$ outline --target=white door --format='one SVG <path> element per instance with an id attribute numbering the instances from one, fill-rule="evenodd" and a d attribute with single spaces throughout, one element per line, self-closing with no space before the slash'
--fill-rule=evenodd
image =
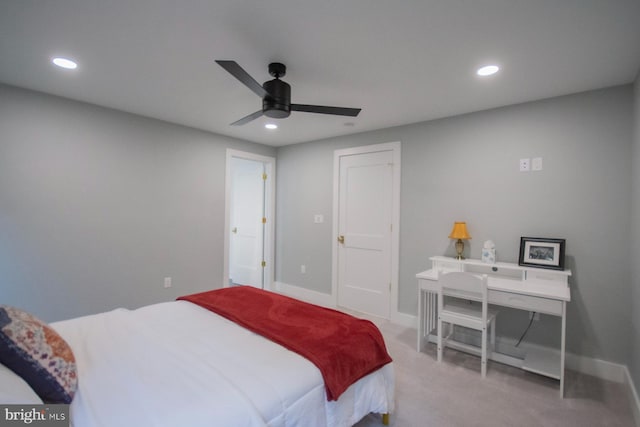
<path id="1" fill-rule="evenodd" d="M 229 280 L 235 284 L 250 285 L 259 288 L 263 288 L 263 266 L 264 236 L 265 198 L 264 163 L 257 161 L 233 157 L 231 157 L 231 184 L 230 223 L 231 229 L 229 245 Z"/>
<path id="2" fill-rule="evenodd" d="M 389 150 L 369 153 L 341 156 L 339 162 L 339 174 L 338 239 L 338 306 L 389 319 L 392 276 L 392 237 L 393 185 L 393 152 Z"/>

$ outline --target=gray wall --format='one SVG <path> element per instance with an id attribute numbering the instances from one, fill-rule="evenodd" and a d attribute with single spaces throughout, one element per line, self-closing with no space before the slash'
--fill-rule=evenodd
<path id="1" fill-rule="evenodd" d="M 49 321 L 121 307 L 136 307 L 221 285 L 222 271 L 224 208 L 224 154 L 227 147 L 278 157 L 277 280 L 326 293 L 330 293 L 331 267 L 332 162 L 334 149 L 394 141 L 402 141 L 402 195 L 399 311 L 416 314 L 416 273 L 427 268 L 429 255 L 455 253 L 447 235 L 454 220 L 467 220 L 472 236 L 468 256 L 478 258 L 483 240 L 495 240 L 500 261 L 516 262 L 520 235 L 567 238 L 567 265 L 574 270 L 568 325 L 568 348 L 572 352 L 630 365 L 635 379 L 639 384 L 640 324 L 640 262 L 628 263 L 632 239 L 637 254 L 640 204 L 638 108 L 635 112 L 636 137 L 632 137 L 634 92 L 631 86 L 617 87 L 418 124 L 274 149 L 107 109 L 0 85 L 0 300 L 34 312 Z M 499 333 L 517 337 L 529 321 L 525 312 L 502 311 Z M 544 157 L 544 171 L 525 174 L 516 171 L 519 157 Z M 557 327 L 555 319 L 544 318 L 530 331 L 530 341 L 548 343 L 544 329 Z M 164 276 L 173 276 L 174 288 L 161 288 Z M 313 224 L 316 212 L 326 215 L 324 224 Z M 299 264 L 307 265 L 307 274 L 300 275 Z M 632 163 L 637 171 L 632 181 Z"/>
<path id="2" fill-rule="evenodd" d="M 50 321 L 121 307 L 136 307 L 156 302 L 171 300 L 180 295 L 221 286 L 223 274 L 223 255 L 225 151 L 227 147 L 273 156 L 275 149 L 90 105 L 0 85 L 0 302 L 25 308 Z M 164 290 L 162 279 L 167 276 L 173 277 L 173 288 Z"/>
<path id="3" fill-rule="evenodd" d="M 634 87 L 634 128 L 633 151 L 633 190 L 632 199 L 633 205 L 631 230 L 632 230 L 631 236 L 633 244 L 631 261 L 632 267 L 632 311 L 633 315 L 631 341 L 632 347 L 630 362 L 629 367 L 637 390 L 640 390 L 640 72 L 636 79 Z"/>
<path id="4" fill-rule="evenodd" d="M 395 141 L 402 141 L 402 160 L 399 311 L 416 314 L 416 273 L 430 267 L 428 256 L 455 254 L 452 243 L 447 237 L 454 220 L 465 220 L 473 237 L 466 255 L 478 259 L 483 242 L 490 238 L 496 243 L 498 260 L 517 263 L 520 236 L 558 237 L 567 239 L 567 267 L 575 272 L 571 279 L 572 301 L 568 307 L 568 347 L 571 352 L 627 364 L 631 349 L 629 339 L 631 314 L 629 253 L 630 247 L 631 201 L 632 86 L 627 85 L 428 122 L 278 148 L 277 280 L 326 293 L 331 290 L 331 235 L 333 150 L 340 148 Z M 528 313 L 504 309 L 499 322 L 499 333 L 517 338 L 528 323 Z M 557 330 L 558 320 L 544 316 L 530 331 L 528 340 L 545 344 L 557 343 L 560 337 L 545 333 L 548 327 Z M 518 159 L 543 156 L 543 171 L 519 173 Z M 327 221 L 323 224 L 313 224 L 313 213 L 323 213 Z M 307 264 L 307 274 L 300 274 L 300 264 Z"/>

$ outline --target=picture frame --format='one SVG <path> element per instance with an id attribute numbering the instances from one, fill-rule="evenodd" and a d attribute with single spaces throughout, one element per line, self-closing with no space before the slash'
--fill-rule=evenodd
<path id="1" fill-rule="evenodd" d="M 565 239 L 552 238 L 521 237 L 519 259 L 518 265 L 533 267 L 560 270 L 564 270 L 565 252 Z"/>

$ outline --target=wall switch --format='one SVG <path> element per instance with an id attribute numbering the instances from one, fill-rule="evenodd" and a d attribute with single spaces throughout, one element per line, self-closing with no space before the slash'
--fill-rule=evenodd
<path id="1" fill-rule="evenodd" d="M 301 265 L 300 268 L 300 272 L 303 274 L 307 273 L 306 272 L 306 265 Z"/>
<path id="2" fill-rule="evenodd" d="M 537 158 L 533 158 L 532 161 L 531 167 L 532 171 L 541 171 L 542 169 L 542 157 L 535 157 Z"/>
<path id="3" fill-rule="evenodd" d="M 530 159 L 528 158 L 522 158 L 521 160 L 520 158 L 519 164 L 520 172 L 526 172 L 530 171 Z"/>
<path id="4" fill-rule="evenodd" d="M 164 280 L 164 288 L 171 288 L 172 286 L 172 278 L 170 277 L 165 277 Z"/>
<path id="5" fill-rule="evenodd" d="M 323 215 L 321 214 L 315 214 L 314 217 L 314 223 L 323 223 L 324 221 Z"/>
<path id="6" fill-rule="evenodd" d="M 534 321 L 539 321 L 540 319 L 540 313 L 536 312 L 529 311 L 529 318 L 531 321 L 532 317 Z"/>

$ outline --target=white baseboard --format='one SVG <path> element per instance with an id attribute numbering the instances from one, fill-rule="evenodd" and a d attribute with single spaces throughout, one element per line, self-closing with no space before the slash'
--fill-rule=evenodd
<path id="1" fill-rule="evenodd" d="M 633 380 L 627 367 L 625 367 L 625 381 L 629 388 L 630 402 L 632 411 L 634 416 L 635 424 L 638 427 L 640 427 L 640 398 L 636 387 Z"/>
<path id="2" fill-rule="evenodd" d="M 306 302 L 330 308 L 334 308 L 336 307 L 334 299 L 331 295 L 308 289 L 276 281 L 275 286 L 276 291 L 285 295 L 299 299 Z"/>
<path id="3" fill-rule="evenodd" d="M 313 304 L 324 306 L 330 308 L 337 308 L 336 299 L 331 295 L 285 283 L 275 281 L 275 291 Z M 417 324 L 416 316 L 399 312 L 397 310 L 390 313 L 390 321 L 395 324 L 415 329 Z"/>
<path id="4" fill-rule="evenodd" d="M 410 328 L 417 329 L 417 316 L 404 313 L 396 311 L 391 313 L 391 317 L 390 319 L 391 323 L 397 324 L 406 327 Z"/>
<path id="5" fill-rule="evenodd" d="M 579 372 L 597 377 L 606 380 L 622 383 L 626 383 L 626 374 L 627 366 L 599 359 L 576 355 L 568 352 L 566 354 L 566 364 L 568 368 Z"/>

